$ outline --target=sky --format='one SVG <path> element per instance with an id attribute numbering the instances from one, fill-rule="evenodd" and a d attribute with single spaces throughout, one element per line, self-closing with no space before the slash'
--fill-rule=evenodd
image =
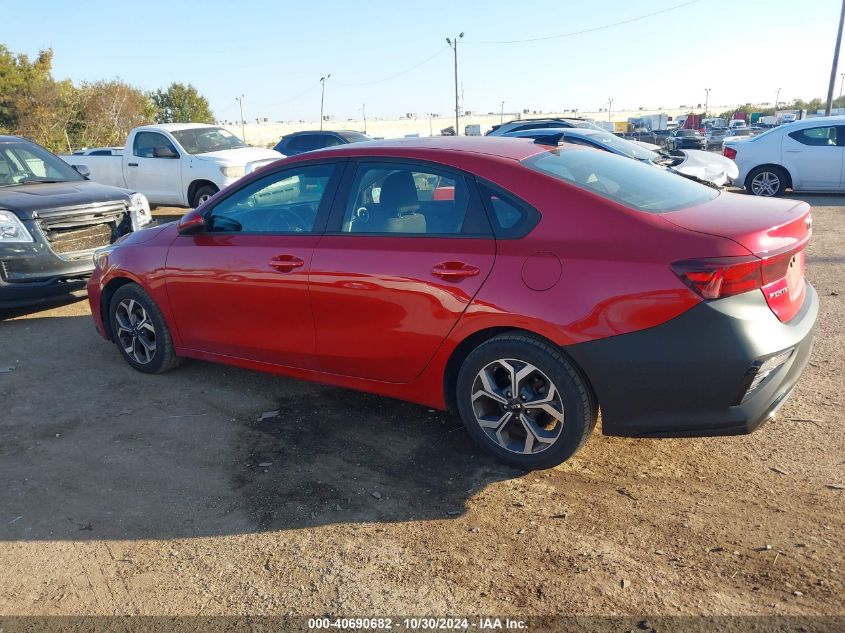
<path id="1" fill-rule="evenodd" d="M 117 78 L 149 91 L 177 82 L 192 83 L 209 101 L 218 120 L 238 120 L 238 96 L 243 95 L 244 119 L 267 117 L 272 121 L 317 120 L 320 109 L 320 77 L 331 74 L 325 85 L 325 113 L 341 120 L 360 117 L 365 106 L 367 117 L 393 118 L 410 114 L 454 112 L 454 58 L 445 38 L 465 33 L 457 49 L 463 109 L 481 113 L 505 111 L 578 109 L 593 112 L 613 101 L 612 110 L 703 104 L 706 88 L 710 88 L 709 104 L 730 107 L 747 102 L 773 102 L 779 87 L 781 101 L 826 97 L 840 7 L 840 0 L 621 0 L 441 1 L 333 0 L 287 1 L 147 0 L 139 2 L 43 0 L 39 2 L 6 0 L 0 25 L 0 42 L 16 53 L 34 54 L 47 47 L 54 49 L 54 77 L 78 82 Z"/>

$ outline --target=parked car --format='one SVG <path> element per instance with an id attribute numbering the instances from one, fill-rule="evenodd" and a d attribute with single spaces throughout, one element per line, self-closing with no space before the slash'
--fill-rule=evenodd
<path id="1" fill-rule="evenodd" d="M 689 149 L 706 150 L 707 143 L 705 137 L 696 129 L 681 128 L 674 131 L 667 137 L 666 144 L 666 149 L 671 150 Z"/>
<path id="2" fill-rule="evenodd" d="M 121 237 L 150 223 L 151 217 L 148 202 L 142 194 L 90 182 L 85 178 L 83 169 L 74 169 L 44 148 L 24 138 L 0 135 L 0 308 L 9 308 L 38 303 L 59 295 L 84 292 L 87 279 L 93 269 L 93 252 L 97 248 L 111 244 Z"/>
<path id="3" fill-rule="evenodd" d="M 693 436 L 749 433 L 770 417 L 787 398 L 808 361 L 819 298 L 804 277 L 804 249 L 810 237 L 810 207 L 804 202 L 767 200 L 723 192 L 616 155 L 572 145 L 550 148 L 525 138 L 444 137 L 352 144 L 285 159 L 248 176 L 180 219 L 99 251 L 88 293 L 96 326 L 134 369 L 151 374 L 174 369 L 182 357 L 201 358 L 375 393 L 459 413 L 473 439 L 501 460 L 523 468 L 549 468 L 574 454 L 591 433 L 601 406 L 604 434 L 628 436 Z"/>
<path id="4" fill-rule="evenodd" d="M 529 138 L 555 145 L 561 142 L 583 145 L 610 152 L 645 163 L 651 166 L 670 170 L 682 176 L 708 182 L 716 186 L 723 186 L 739 174 L 736 165 L 724 156 L 699 150 L 679 150 L 671 154 L 649 144 L 625 139 L 601 130 L 574 128 L 543 129 L 512 132 L 507 136 Z"/>
<path id="5" fill-rule="evenodd" d="M 710 128 L 704 133 L 705 143 L 705 148 L 710 149 L 714 147 L 717 147 L 721 149 L 723 140 L 729 133 L 726 128 Z"/>
<path id="6" fill-rule="evenodd" d="M 218 126 L 189 123 L 144 126 L 132 129 L 120 155 L 84 155 L 84 163 L 92 180 L 104 184 L 132 189 L 143 193 L 152 204 L 187 206 L 197 206 L 247 173 L 282 157 L 280 153 L 270 149 L 250 147 L 233 134 Z M 81 157 L 73 155 L 60 157 L 70 164 L 78 164 Z"/>
<path id="7" fill-rule="evenodd" d="M 845 191 L 845 181 L 842 167 L 845 160 L 845 116 L 832 116 L 800 120 L 773 128 L 754 136 L 739 138 L 727 138 L 724 143 L 723 154 L 736 162 L 739 172 L 733 183 L 744 188 L 752 194 L 762 196 L 777 196 L 789 188 L 795 191 L 824 192 L 829 191 Z"/>
<path id="8" fill-rule="evenodd" d="M 503 136 L 507 135 L 511 132 L 534 129 L 547 128 L 575 128 L 573 127 L 603 130 L 603 128 L 588 119 L 573 118 L 552 118 L 522 119 L 509 121 L 499 125 L 494 125 L 491 130 L 485 134 L 489 136 Z"/>
<path id="9" fill-rule="evenodd" d="M 341 130 L 337 131 L 322 131 L 316 130 L 296 132 L 283 136 L 274 149 L 284 155 L 293 156 L 306 152 L 351 143 L 373 140 L 366 135 L 356 131 Z"/>

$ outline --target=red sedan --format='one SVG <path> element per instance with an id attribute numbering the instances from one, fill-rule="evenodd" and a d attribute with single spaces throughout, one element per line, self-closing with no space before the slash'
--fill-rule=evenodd
<path id="1" fill-rule="evenodd" d="M 750 433 L 785 401 L 808 361 L 819 299 L 804 277 L 804 249 L 811 235 L 810 207 L 804 202 L 755 198 L 723 192 L 613 154 L 575 146 L 551 147 L 523 139 L 482 137 L 414 139 L 356 144 L 281 160 L 239 181 L 174 223 L 138 232 L 99 252 L 88 292 L 97 328 L 136 370 L 155 374 L 174 368 L 183 357 L 216 361 L 385 395 L 459 413 L 471 437 L 497 457 L 522 468 L 548 468 L 571 457 L 587 440 L 601 407 L 603 434 L 664 437 Z"/>

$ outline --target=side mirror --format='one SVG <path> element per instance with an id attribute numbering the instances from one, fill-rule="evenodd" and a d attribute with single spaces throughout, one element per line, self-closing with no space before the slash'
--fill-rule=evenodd
<path id="1" fill-rule="evenodd" d="M 197 212 L 196 210 L 192 210 L 185 215 L 178 221 L 177 230 L 180 235 L 192 235 L 202 232 L 206 227 L 206 221 L 202 214 Z"/>
<path id="2" fill-rule="evenodd" d="M 90 169 L 85 165 L 80 164 L 78 165 L 72 165 L 72 168 L 81 176 L 87 180 L 90 176 Z"/>
<path id="3" fill-rule="evenodd" d="M 153 156 L 155 158 L 179 158 L 179 155 L 169 147 L 157 147 L 154 149 Z"/>

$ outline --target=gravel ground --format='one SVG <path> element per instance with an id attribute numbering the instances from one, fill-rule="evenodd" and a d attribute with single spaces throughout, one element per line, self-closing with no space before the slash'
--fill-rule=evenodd
<path id="1" fill-rule="evenodd" d="M 550 471 L 526 474 L 499 465 L 474 449 L 458 421 L 423 407 L 203 362 L 189 362 L 171 374 L 151 377 L 132 371 L 94 331 L 86 301 L 10 315 L 0 323 L 0 368 L 16 367 L 0 376 L 0 614 L 74 615 L 355 614 L 636 615 L 845 614 L 845 431 L 843 427 L 843 349 L 845 345 L 845 197 L 804 196 L 815 206 L 814 238 L 808 253 L 808 276 L 820 294 L 822 305 L 814 353 L 803 379 L 777 419 L 750 436 L 712 439 L 646 440 L 607 438 L 596 432 L 575 459 Z M 280 410 L 280 416 L 257 422 L 262 411 Z"/>

